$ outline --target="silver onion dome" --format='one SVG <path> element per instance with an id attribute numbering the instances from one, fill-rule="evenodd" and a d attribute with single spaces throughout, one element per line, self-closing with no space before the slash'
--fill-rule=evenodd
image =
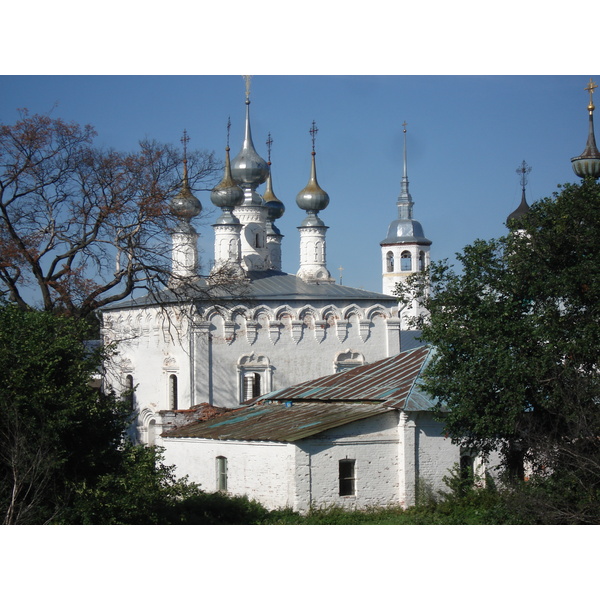
<path id="1" fill-rule="evenodd" d="M 226 150 L 225 166 L 223 178 L 219 184 L 211 191 L 210 197 L 213 204 L 219 208 L 240 206 L 243 202 L 244 198 L 244 191 L 237 185 L 232 176 L 230 158 L 230 150 L 227 145 Z"/>
<path id="2" fill-rule="evenodd" d="M 187 160 L 184 159 L 184 170 L 182 183 L 180 191 L 172 198 L 170 205 L 170 211 L 172 215 L 184 221 L 188 222 L 194 217 L 198 216 L 202 209 L 201 203 L 193 194 L 189 185 L 187 170 Z"/>
<path id="3" fill-rule="evenodd" d="M 323 210 L 329 205 L 329 195 L 319 186 L 316 175 L 315 153 L 313 150 L 311 164 L 311 172 L 308 184 L 296 195 L 296 202 L 300 209 L 316 213 L 321 210 Z"/>
<path id="4" fill-rule="evenodd" d="M 269 171 L 269 167 L 266 161 L 260 157 L 254 147 L 251 134 L 250 119 L 249 110 L 250 100 L 246 98 L 246 111 L 245 134 L 242 148 L 238 154 L 231 162 L 231 170 L 233 178 L 239 184 L 255 188 L 266 181 Z"/>

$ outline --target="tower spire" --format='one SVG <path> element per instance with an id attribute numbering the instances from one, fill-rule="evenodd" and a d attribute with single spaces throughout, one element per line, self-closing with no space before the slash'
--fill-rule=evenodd
<path id="1" fill-rule="evenodd" d="M 600 178 L 600 153 L 597 149 L 594 131 L 593 114 L 595 107 L 593 101 L 593 96 L 594 90 L 598 87 L 591 78 L 588 85 L 583 89 L 589 93 L 589 103 L 587 107 L 589 115 L 588 120 L 588 136 L 585 149 L 581 155 L 571 159 L 573 169 L 576 175 L 582 178 L 589 177 L 596 179 Z"/>

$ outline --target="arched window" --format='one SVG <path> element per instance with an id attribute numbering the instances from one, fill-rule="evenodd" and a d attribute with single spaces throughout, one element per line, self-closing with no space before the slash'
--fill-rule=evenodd
<path id="1" fill-rule="evenodd" d="M 425 254 L 422 250 L 419 254 L 419 271 L 424 271 L 425 269 Z"/>
<path id="2" fill-rule="evenodd" d="M 217 456 L 216 459 L 216 486 L 218 491 L 227 491 L 227 458 L 223 456 Z"/>
<path id="3" fill-rule="evenodd" d="M 393 272 L 394 270 L 394 256 L 392 251 L 389 251 L 386 256 L 386 271 L 389 272 Z"/>
<path id="4" fill-rule="evenodd" d="M 135 410 L 134 385 L 133 375 L 127 374 L 125 378 L 125 388 L 123 394 L 124 397 L 129 403 L 131 411 Z"/>
<path id="5" fill-rule="evenodd" d="M 153 419 L 149 421 L 147 428 L 147 444 L 152 447 L 155 443 L 156 429 L 156 421 Z"/>
<path id="6" fill-rule="evenodd" d="M 412 269 L 412 257 L 410 252 L 408 251 L 404 251 L 401 255 L 401 270 L 404 271 L 411 271 Z"/>
<path id="7" fill-rule="evenodd" d="M 261 377 L 259 373 L 254 372 L 244 373 L 244 379 L 243 400 L 244 402 L 248 401 L 253 398 L 261 395 Z"/>
<path id="8" fill-rule="evenodd" d="M 169 377 L 169 408 L 172 410 L 178 410 L 178 386 L 177 375 L 171 374 Z"/>

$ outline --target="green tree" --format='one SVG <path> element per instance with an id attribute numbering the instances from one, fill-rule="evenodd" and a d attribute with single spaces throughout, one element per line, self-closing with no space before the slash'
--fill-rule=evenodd
<path id="1" fill-rule="evenodd" d="M 53 522 L 69 503 L 76 484 L 83 481 L 94 482 L 100 475 L 114 468 L 120 459 L 119 450 L 128 413 L 125 403 L 103 393 L 91 385 L 101 357 L 83 342 L 89 329 L 83 321 L 36 311 L 25 311 L 13 305 L 0 305 L 0 458 L 0 511 L 5 524 Z"/>
<path id="2" fill-rule="evenodd" d="M 563 503 L 560 494 L 541 494 L 547 503 L 545 510 L 553 511 L 559 522 L 589 522 L 599 519 L 600 451 L 600 376 L 598 368 L 600 341 L 600 185 L 591 179 L 577 185 L 567 184 L 551 197 L 535 203 L 529 214 L 518 222 L 509 223 L 509 235 L 497 240 L 476 241 L 457 256 L 461 268 L 457 271 L 444 262 L 434 264 L 428 272 L 397 291 L 405 299 L 412 294 L 423 295 L 424 285 L 431 284 L 430 294 L 424 301 L 430 315 L 415 324 L 422 329 L 422 338 L 436 348 L 436 355 L 425 372 L 424 389 L 439 400 L 447 430 L 455 442 L 487 453 L 498 449 L 510 474 L 520 476 L 524 459 L 547 490 L 561 480 L 570 491 L 571 501 Z"/>

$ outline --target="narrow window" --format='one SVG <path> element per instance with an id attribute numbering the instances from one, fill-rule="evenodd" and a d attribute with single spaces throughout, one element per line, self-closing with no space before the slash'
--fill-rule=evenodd
<path id="1" fill-rule="evenodd" d="M 243 401 L 245 402 L 255 397 L 260 396 L 261 392 L 261 377 L 259 373 L 252 372 L 254 373 L 246 373 L 244 376 L 244 388 Z"/>
<path id="2" fill-rule="evenodd" d="M 412 269 L 412 260 L 411 253 L 407 251 L 403 251 L 401 255 L 401 270 L 404 271 L 411 271 Z"/>
<path id="3" fill-rule="evenodd" d="M 420 271 L 424 271 L 425 269 L 425 255 L 423 251 L 422 250 L 419 254 L 419 269 Z"/>
<path id="4" fill-rule="evenodd" d="M 355 474 L 355 460 L 350 459 L 339 460 L 339 496 L 354 496 L 356 493 L 356 489 L 355 485 L 356 481 Z"/>
<path id="5" fill-rule="evenodd" d="M 154 419 L 153 419 L 148 423 L 147 430 L 147 444 L 152 447 L 155 443 L 156 429 L 156 423 Z"/>
<path id="6" fill-rule="evenodd" d="M 130 408 L 132 411 L 135 410 L 134 385 L 133 375 L 129 374 L 125 378 L 125 388 L 123 394 L 124 397 L 129 403 Z"/>
<path id="7" fill-rule="evenodd" d="M 178 386 L 177 377 L 174 373 L 169 376 L 169 405 L 171 410 L 178 410 Z"/>
<path id="8" fill-rule="evenodd" d="M 473 479 L 474 467 L 474 457 L 465 454 L 460 456 L 460 476 L 461 480 L 465 481 L 469 481 Z"/>
<path id="9" fill-rule="evenodd" d="M 223 456 L 218 456 L 216 459 L 216 463 L 217 491 L 227 491 L 227 458 Z"/>
<path id="10" fill-rule="evenodd" d="M 387 272 L 393 272 L 394 270 L 394 259 L 393 252 L 389 251 L 386 256 L 386 268 Z"/>

